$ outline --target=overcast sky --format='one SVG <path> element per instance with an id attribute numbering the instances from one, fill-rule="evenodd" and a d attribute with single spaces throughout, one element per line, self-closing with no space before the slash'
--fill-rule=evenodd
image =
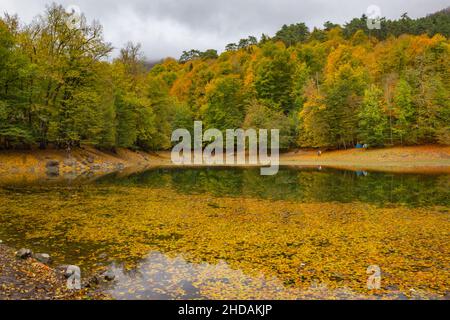
<path id="1" fill-rule="evenodd" d="M 251 35 L 259 36 L 263 33 L 272 35 L 284 24 L 306 22 L 309 27 L 320 26 L 327 20 L 339 23 L 343 23 L 366 12 L 370 5 L 377 5 L 381 10 L 382 16 L 397 18 L 406 11 L 412 17 L 419 17 L 439 10 L 448 6 L 448 0 L 67 0 L 55 1 L 66 7 L 73 5 L 79 7 L 89 20 L 96 19 L 104 26 L 105 39 L 119 49 L 126 41 L 141 42 L 145 54 L 148 59 L 154 60 L 169 56 L 178 58 L 183 50 L 195 48 L 202 50 L 210 48 L 222 51 L 226 44 Z M 43 12 L 46 4 L 51 4 L 52 0 L 0 0 L 0 12 L 17 13 L 23 21 L 28 23 L 37 15 Z"/>

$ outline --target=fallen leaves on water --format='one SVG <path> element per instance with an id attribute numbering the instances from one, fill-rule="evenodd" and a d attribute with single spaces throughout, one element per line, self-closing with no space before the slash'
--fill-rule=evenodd
<path id="1" fill-rule="evenodd" d="M 0 198 L 0 237 L 8 242 L 32 244 L 49 252 L 59 262 L 80 265 L 85 271 L 95 271 L 113 262 L 123 265 L 123 272 L 139 270 L 150 252 L 161 252 L 169 259 L 165 266 L 175 268 L 170 261 L 181 257 L 188 264 L 200 266 L 207 264 L 209 268 L 198 268 L 190 282 L 201 298 L 261 298 L 265 299 L 314 297 L 331 299 L 339 297 L 395 298 L 397 293 L 409 297 L 433 298 L 445 296 L 450 286 L 448 233 L 450 229 L 448 217 L 440 206 L 412 208 L 399 205 L 383 207 L 363 203 L 303 202 L 235 197 L 216 198 L 210 195 L 184 195 L 167 188 L 154 189 L 116 186 L 102 187 L 85 186 L 81 188 L 56 189 L 41 193 L 18 194 L 5 192 Z M 178 285 L 183 277 L 182 270 L 169 273 L 175 285 L 152 289 L 172 297 L 185 297 L 186 292 Z M 379 265 L 382 270 L 382 289 L 373 292 L 366 287 L 368 265 Z M 145 290 L 138 290 L 139 283 L 124 285 L 123 297 L 145 298 Z"/>

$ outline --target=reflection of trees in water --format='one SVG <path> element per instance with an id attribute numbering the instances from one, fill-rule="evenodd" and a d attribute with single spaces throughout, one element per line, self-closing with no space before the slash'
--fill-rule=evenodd
<path id="1" fill-rule="evenodd" d="M 118 179 L 114 174 L 101 179 L 98 183 L 108 183 L 150 187 L 170 187 L 182 193 L 210 193 L 215 196 L 244 196 L 274 199 L 300 201 L 328 201 L 348 202 L 357 201 L 380 204 L 395 203 L 418 206 L 431 205 L 450 205 L 450 175 L 444 175 L 437 176 L 433 175 L 379 173 L 358 174 L 358 172 L 327 169 L 319 171 L 308 169 L 297 170 L 297 169 L 282 168 L 276 176 L 261 176 L 259 169 L 255 168 L 240 169 L 236 168 L 196 168 L 194 169 L 156 169 Z"/>
<path id="2" fill-rule="evenodd" d="M 37 252 L 49 252 L 57 264 L 73 264 L 81 266 L 83 275 L 114 262 L 126 269 L 139 269 L 143 258 L 150 252 L 155 251 L 172 255 L 183 255 L 187 263 L 195 266 L 206 262 L 214 267 L 222 259 L 234 270 L 242 270 L 249 278 L 263 272 L 268 278 L 276 276 L 286 288 L 306 290 L 315 281 L 325 284 L 331 289 L 346 286 L 357 291 L 366 290 L 367 265 L 378 264 L 389 276 L 382 279 L 386 286 L 395 285 L 403 293 L 418 288 L 440 295 L 445 295 L 448 279 L 444 271 L 448 220 L 443 207 L 415 208 L 396 206 L 382 208 L 364 203 L 345 203 L 265 200 L 254 197 L 231 197 L 215 198 L 209 195 L 193 195 L 175 190 L 174 175 L 154 180 L 155 175 L 147 173 L 148 182 L 173 185 L 173 188 L 149 188 L 142 176 L 119 180 L 124 184 L 136 183 L 136 187 L 118 186 L 105 181 L 103 185 L 90 185 L 79 188 L 49 188 L 43 193 L 7 191 L 0 190 L 0 237 L 17 247 L 30 247 Z M 311 173 L 292 171 L 268 180 L 274 184 L 283 181 L 304 197 L 317 197 L 315 191 L 330 183 L 329 178 L 321 172 Z M 236 181 L 246 184 L 242 192 L 271 192 L 271 183 L 262 184 L 259 175 L 248 171 Z M 212 173 L 203 173 L 199 178 L 194 174 L 199 186 L 212 185 L 223 179 L 207 179 Z M 189 287 L 189 283 L 196 282 L 196 278 L 187 283 L 175 282 L 174 290 Z M 345 173 L 339 178 L 355 181 L 359 181 L 350 173 Z M 201 285 L 201 296 L 210 296 Z M 256 282 L 255 292 L 262 292 Z M 179 276 L 178 270 L 168 276 Z M 130 283 L 132 289 L 136 289 L 136 283 Z"/>
<path id="3" fill-rule="evenodd" d="M 171 257 L 159 252 L 151 252 L 136 265 L 136 269 L 129 271 L 115 264 L 110 267 L 116 276 L 115 282 L 110 284 L 107 293 L 116 299 L 122 300 L 127 299 L 141 299 L 145 300 L 164 299 L 227 299 L 231 300 L 266 299 L 321 299 L 332 297 L 343 299 L 377 299 L 381 298 L 369 293 L 359 293 L 347 287 L 330 288 L 324 283 L 319 283 L 316 279 L 310 287 L 300 288 L 293 286 L 287 286 L 277 277 L 268 277 L 262 274 L 252 276 L 239 269 L 234 269 L 223 260 L 215 264 L 205 263 L 192 263 L 184 259 L 182 255 Z M 398 299 L 402 297 L 401 291 L 389 295 L 389 299 Z M 434 297 L 431 293 L 425 292 L 422 297 Z"/>

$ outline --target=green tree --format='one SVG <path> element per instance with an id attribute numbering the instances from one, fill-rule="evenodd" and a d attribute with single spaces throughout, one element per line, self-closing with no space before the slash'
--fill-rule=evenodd
<path id="1" fill-rule="evenodd" d="M 305 23 L 297 23 L 299 24 L 284 25 L 276 34 L 274 38 L 275 41 L 282 41 L 286 46 L 290 46 L 306 41 L 309 35 L 309 30 Z"/>
<path id="2" fill-rule="evenodd" d="M 204 121 L 206 128 L 216 128 L 223 131 L 228 129 L 239 128 L 241 127 L 245 116 L 244 109 L 245 111 L 245 97 L 243 91 L 241 80 L 233 76 L 229 76 L 216 79 L 210 84 L 207 90 L 206 100 L 207 102 L 202 111 Z"/>
<path id="3" fill-rule="evenodd" d="M 276 129 L 280 130 L 280 149 L 287 150 L 294 146 L 296 142 L 296 133 L 295 122 L 293 118 L 285 115 L 282 111 L 276 111 L 276 107 L 265 105 L 265 101 L 252 100 L 247 109 L 246 116 L 243 125 L 245 129 L 267 129 L 269 133 L 271 129 Z"/>
<path id="4" fill-rule="evenodd" d="M 151 85 L 147 80 L 147 76 L 145 70 L 144 58 L 140 51 L 140 45 L 129 43 L 121 51 L 120 57 L 114 63 L 115 87 L 115 100 L 117 119 L 117 140 L 118 146 L 148 149 L 154 148 L 154 142 L 157 130 L 154 108 L 155 103 L 152 99 L 151 92 Z"/>
<path id="5" fill-rule="evenodd" d="M 289 54 L 286 50 L 280 49 L 276 51 L 273 57 L 263 58 L 258 64 L 256 69 L 255 84 L 257 95 L 259 99 L 268 100 L 273 105 L 279 105 L 283 111 L 287 114 L 292 111 L 294 105 L 293 102 L 292 92 L 293 88 L 293 78 L 295 70 Z"/>
<path id="6" fill-rule="evenodd" d="M 366 75 L 362 68 L 353 68 L 350 63 L 345 63 L 336 70 L 335 74 L 328 79 L 325 89 L 326 97 L 326 118 L 330 125 L 330 138 L 334 140 L 337 147 L 346 149 L 355 145 L 357 141 L 358 117 L 359 109 L 362 101 L 362 97 L 366 84 Z"/>
<path id="7" fill-rule="evenodd" d="M 32 144 L 35 140 L 32 129 L 31 116 L 31 108 L 28 97 L 29 93 L 28 89 L 23 83 L 26 79 L 29 68 L 29 64 L 25 57 L 18 47 L 18 22 L 17 17 L 6 16 L 4 20 L 0 18 L 0 145 L 6 148 L 20 146 L 26 146 Z"/>
<path id="8" fill-rule="evenodd" d="M 388 127 L 388 120 L 386 115 L 384 112 L 383 91 L 376 86 L 372 86 L 366 90 L 364 96 L 361 109 L 358 116 L 359 120 L 359 129 L 358 135 L 359 141 L 365 144 L 369 144 L 371 146 L 384 146 L 385 137 Z"/>
<path id="9" fill-rule="evenodd" d="M 417 132 L 414 131 L 415 125 L 415 118 L 416 112 L 415 107 L 413 101 L 413 96 L 412 89 L 407 80 L 401 79 L 397 85 L 397 86 L 394 98 L 394 107 L 395 117 L 396 117 L 394 126 L 393 131 L 395 135 L 400 141 L 401 144 L 406 143 L 415 143 L 417 138 Z"/>
<path id="10" fill-rule="evenodd" d="M 315 81 L 310 80 L 305 89 L 305 102 L 301 110 L 298 115 L 298 145 L 302 147 L 334 147 L 336 143 L 332 135 L 332 124 L 329 120 L 329 114 L 325 102 L 326 102 L 325 98 L 320 91 Z"/>

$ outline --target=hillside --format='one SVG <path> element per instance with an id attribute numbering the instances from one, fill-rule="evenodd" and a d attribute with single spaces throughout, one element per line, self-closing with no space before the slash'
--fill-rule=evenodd
<path id="1" fill-rule="evenodd" d="M 17 17 L 7 16 L 0 20 L 0 149 L 56 145 L 62 148 L 90 145 L 104 149 L 126 148 L 144 150 L 168 150 L 172 147 L 171 134 L 176 128 L 192 129 L 194 120 L 203 121 L 204 127 L 222 130 L 238 128 L 257 128 L 280 129 L 282 150 L 289 150 L 301 147 L 348 149 L 359 143 L 368 144 L 372 147 L 435 144 L 448 144 L 450 140 L 450 77 L 449 9 L 414 21 L 404 14 L 398 21 L 382 20 L 381 30 L 367 30 L 367 17 L 354 19 L 343 26 L 327 22 L 322 29 L 309 30 L 304 23 L 283 26 L 273 37 L 264 34 L 260 39 L 253 36 L 228 45 L 222 55 L 211 49 L 204 52 L 196 50 L 186 51 L 179 60 L 169 58 L 149 69 L 138 44 L 129 43 L 121 50 L 118 58 L 111 59 L 112 46 L 104 40 L 101 25 L 82 19 L 77 24 L 69 23 L 71 16 L 63 7 L 56 4 L 49 6 L 41 18 L 29 25 L 23 24 Z"/>

